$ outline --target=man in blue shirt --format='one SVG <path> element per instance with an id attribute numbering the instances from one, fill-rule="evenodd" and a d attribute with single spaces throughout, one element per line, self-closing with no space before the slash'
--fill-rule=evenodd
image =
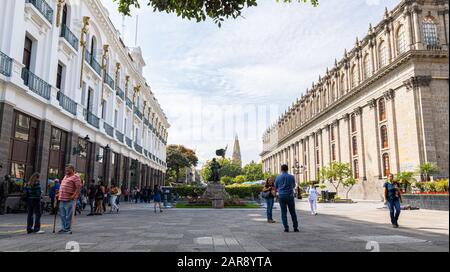
<path id="1" fill-rule="evenodd" d="M 278 175 L 275 181 L 275 187 L 277 191 L 278 198 L 281 211 L 282 222 L 285 230 L 285 232 L 289 232 L 289 228 L 287 218 L 287 210 L 288 208 L 293 222 L 294 232 L 299 232 L 298 227 L 298 223 L 295 208 L 294 191 L 296 184 L 294 176 L 287 173 L 288 171 L 288 166 L 284 164 L 281 167 L 282 174 Z"/>

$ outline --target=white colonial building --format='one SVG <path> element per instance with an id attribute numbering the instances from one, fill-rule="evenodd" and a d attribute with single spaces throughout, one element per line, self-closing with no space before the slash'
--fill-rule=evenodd
<path id="1" fill-rule="evenodd" d="M 162 183 L 166 169 L 166 144 L 169 125 L 166 117 L 142 73 L 145 65 L 140 48 L 130 48 L 126 46 L 109 18 L 108 12 L 99 0 L 9 0 L 0 2 L 0 176 L 11 175 L 15 185 L 9 188 L 11 195 L 19 190 L 22 183 L 34 172 L 40 172 L 42 184 L 46 189 L 53 179 L 63 177 L 65 164 L 72 163 L 85 180 L 100 180 L 126 187 L 138 187 L 151 186 Z"/>
<path id="2" fill-rule="evenodd" d="M 263 137 L 263 150 L 261 154 L 264 172 L 280 172 L 280 165 L 286 163 L 297 176 L 298 181 L 317 181 L 319 169 L 333 161 L 351 163 L 354 177 L 360 180 L 350 196 L 367 199 L 380 199 L 382 195 L 382 184 L 388 174 L 404 171 L 414 171 L 425 162 L 435 163 L 440 169 L 440 176 L 448 177 L 449 169 L 449 64 L 448 51 L 449 29 L 449 6 L 447 1 L 433 0 L 403 0 L 391 11 L 386 10 L 383 19 L 376 26 L 370 26 L 367 35 L 361 39 L 356 39 L 355 47 L 349 51 L 345 51 L 344 56 L 315 83 L 267 130 Z"/>

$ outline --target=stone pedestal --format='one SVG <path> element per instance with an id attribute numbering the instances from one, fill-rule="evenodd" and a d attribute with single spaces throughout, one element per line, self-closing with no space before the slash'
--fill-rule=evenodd
<path id="1" fill-rule="evenodd" d="M 226 198 L 229 197 L 227 192 L 225 190 L 225 186 L 221 184 L 215 183 L 211 183 L 209 184 L 208 184 L 205 192 L 203 196 L 205 198 L 210 199 L 212 203 L 212 207 L 216 209 L 220 209 L 224 208 L 224 203 Z"/>

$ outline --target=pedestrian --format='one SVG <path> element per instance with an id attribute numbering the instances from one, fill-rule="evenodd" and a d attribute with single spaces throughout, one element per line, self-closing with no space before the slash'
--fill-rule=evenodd
<path id="1" fill-rule="evenodd" d="M 115 184 L 113 184 L 111 188 L 111 194 L 110 203 L 111 207 L 110 212 L 111 214 L 114 210 L 115 209 L 118 214 L 119 211 L 119 207 L 117 206 L 117 202 L 116 202 L 119 195 L 119 191 L 118 186 L 117 188 Z"/>
<path id="2" fill-rule="evenodd" d="M 95 212 L 95 206 L 96 198 L 95 200 L 96 194 L 96 190 L 95 181 L 96 180 L 92 179 L 87 192 L 88 202 L 90 206 L 90 213 L 86 215 L 89 216 L 93 216 Z"/>
<path id="3" fill-rule="evenodd" d="M 62 181 L 57 196 L 59 203 L 59 209 L 61 221 L 61 228 L 58 233 L 63 234 L 68 233 L 72 233 L 72 220 L 74 205 L 75 201 L 77 201 L 82 184 L 81 181 L 80 176 L 75 172 L 75 168 L 70 164 L 65 167 L 65 176 Z"/>
<path id="4" fill-rule="evenodd" d="M 311 185 L 308 190 L 308 195 L 309 193 L 308 200 L 310 204 L 311 212 L 312 215 L 318 215 L 317 210 L 317 200 L 319 196 L 319 194 L 317 190 L 317 185 Z"/>
<path id="5" fill-rule="evenodd" d="M 275 183 L 275 187 L 277 191 L 277 194 L 281 211 L 281 217 L 285 232 L 289 232 L 289 227 L 287 217 L 287 211 L 288 209 L 292 219 L 294 232 L 299 232 L 298 225 L 297 217 L 295 209 L 295 205 L 294 190 L 296 185 L 295 178 L 293 175 L 288 174 L 288 166 L 284 163 L 281 167 L 282 173 L 276 177 Z"/>
<path id="6" fill-rule="evenodd" d="M 103 213 L 106 213 L 106 206 L 110 206 L 110 190 L 108 186 L 104 184 L 104 189 L 105 187 L 104 191 L 103 206 Z"/>
<path id="7" fill-rule="evenodd" d="M 5 175 L 2 182 L 0 182 L 0 215 L 2 215 L 6 213 L 6 202 L 9 192 L 9 183 L 10 177 L 9 175 Z"/>
<path id="8" fill-rule="evenodd" d="M 102 215 L 104 211 L 104 207 L 105 187 L 102 181 L 101 183 L 97 185 L 96 189 L 95 198 L 96 202 L 95 207 L 96 205 L 95 214 L 96 215 Z"/>
<path id="9" fill-rule="evenodd" d="M 267 218 L 267 222 L 269 223 L 273 223 L 277 222 L 273 220 L 272 212 L 274 204 L 276 194 L 275 189 L 274 181 L 273 177 L 269 177 L 266 181 L 265 185 L 263 189 L 263 196 L 266 200 L 267 206 L 266 210 Z"/>
<path id="10" fill-rule="evenodd" d="M 402 198 L 398 183 L 394 180 L 394 176 L 392 173 L 388 175 L 388 180 L 384 185 L 384 204 L 388 207 L 390 214 L 391 223 L 394 228 L 399 228 L 398 221 L 400 214 Z"/>
<path id="11" fill-rule="evenodd" d="M 59 179 L 55 179 L 54 182 L 53 186 L 51 187 L 49 192 L 49 196 L 51 203 L 51 213 L 52 215 L 56 213 L 57 212 L 57 208 L 55 204 L 56 196 L 57 192 L 58 192 L 60 187 L 60 183 Z"/>
<path id="12" fill-rule="evenodd" d="M 155 185 L 154 190 L 154 198 L 153 196 L 154 203 L 154 211 L 156 214 L 157 208 L 158 205 L 159 207 L 160 212 L 164 212 L 163 211 L 161 207 L 161 198 L 162 192 L 159 186 L 157 185 Z"/>
<path id="13" fill-rule="evenodd" d="M 40 174 L 36 172 L 31 176 L 29 180 L 26 184 L 24 188 L 24 197 L 27 204 L 27 209 L 28 213 L 27 218 L 27 234 L 36 233 L 41 234 L 46 232 L 40 230 L 41 224 L 40 225 L 41 211 L 41 196 L 42 192 L 39 177 L 40 179 Z M 32 224 L 34 220 L 34 225 Z"/>

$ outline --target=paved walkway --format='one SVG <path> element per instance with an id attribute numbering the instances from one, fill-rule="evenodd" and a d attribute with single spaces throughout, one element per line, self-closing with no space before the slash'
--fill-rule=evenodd
<path id="1" fill-rule="evenodd" d="M 307 212 L 308 203 L 300 200 L 297 204 L 301 233 L 283 233 L 281 223 L 271 224 L 266 223 L 265 209 L 227 209 L 223 210 L 201 209 L 169 209 L 157 214 L 153 213 L 152 207 L 147 204 L 123 204 L 120 214 L 106 214 L 102 216 L 88 217 L 84 215 L 76 217 L 72 235 L 60 235 L 51 233 L 53 217 L 46 215 L 42 219 L 44 234 L 26 235 L 25 230 L 26 214 L 11 214 L 0 216 L 0 251 L 66 251 L 67 242 L 76 241 L 82 251 L 182 251 L 192 252 L 199 251 L 315 251 L 369 251 L 366 246 L 384 251 L 449 251 L 449 213 L 442 211 L 419 210 L 413 211 L 403 211 L 399 222 L 402 228 L 392 229 L 388 223 L 388 214 L 381 203 L 361 202 L 354 204 L 319 204 L 319 216 L 312 216 Z M 280 222 L 279 209 L 274 209 L 274 218 Z"/>

